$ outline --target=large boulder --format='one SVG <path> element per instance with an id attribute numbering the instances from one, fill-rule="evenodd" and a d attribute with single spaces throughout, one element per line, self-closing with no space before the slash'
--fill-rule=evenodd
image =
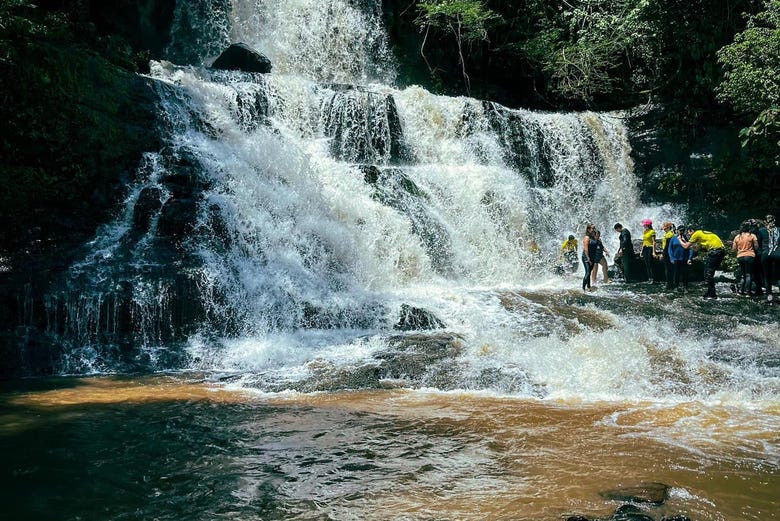
<path id="1" fill-rule="evenodd" d="M 225 50 L 220 55 L 212 64 L 212 68 L 226 70 L 238 70 L 246 72 L 265 73 L 270 73 L 273 66 L 267 57 L 243 43 L 234 43 Z"/>

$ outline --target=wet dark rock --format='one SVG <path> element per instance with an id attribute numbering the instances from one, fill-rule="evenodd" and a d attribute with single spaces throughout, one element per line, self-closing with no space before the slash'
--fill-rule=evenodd
<path id="1" fill-rule="evenodd" d="M 423 351 L 430 353 L 436 353 L 439 358 L 446 356 L 454 356 L 461 353 L 463 349 L 463 336 L 453 333 L 444 332 L 435 334 L 418 334 L 396 335 L 389 337 L 387 341 L 390 346 L 402 351 L 414 350 Z"/>
<path id="2" fill-rule="evenodd" d="M 162 207 L 162 190 L 156 186 L 148 186 L 141 191 L 134 207 L 133 220 L 134 228 L 138 231 L 144 231 L 148 229 L 150 221 L 154 216 Z"/>
<path id="3" fill-rule="evenodd" d="M 243 43 L 234 43 L 227 48 L 212 64 L 212 68 L 226 70 L 238 70 L 246 72 L 261 73 L 270 73 L 272 68 L 271 62 L 266 56 Z"/>
<path id="4" fill-rule="evenodd" d="M 188 198 L 203 190 L 204 186 L 200 181 L 197 172 L 194 168 L 179 168 L 177 171 L 169 172 L 161 178 L 161 181 L 171 193 L 173 197 L 180 198 Z"/>
<path id="5" fill-rule="evenodd" d="M 352 84 L 336 83 L 325 83 L 321 85 L 328 89 L 332 90 L 336 92 L 342 92 L 356 90 L 364 90 L 360 86 Z"/>
<path id="6" fill-rule="evenodd" d="M 374 165 L 360 165 L 359 167 L 364 175 L 364 179 L 367 184 L 376 185 L 379 180 L 381 175 L 381 171 Z"/>
<path id="7" fill-rule="evenodd" d="M 371 164 L 408 164 L 412 159 L 412 155 L 405 141 L 402 127 L 395 102 L 392 96 L 360 89 L 337 90 L 322 104 L 325 132 L 329 139 L 330 153 L 337 159 L 349 162 Z"/>
<path id="8" fill-rule="evenodd" d="M 171 198 L 164 204 L 158 224 L 158 235 L 165 237 L 181 240 L 193 230 L 193 225 L 196 219 L 197 207 L 197 200 L 190 198 Z"/>
<path id="9" fill-rule="evenodd" d="M 295 389 L 301 392 L 332 392 L 346 390 L 375 389 L 380 387 L 380 368 L 375 365 L 367 365 L 338 369 L 331 363 L 323 361 L 314 361 L 307 365 L 313 376 L 295 385 Z"/>
<path id="10" fill-rule="evenodd" d="M 248 132 L 255 130 L 262 125 L 268 125 L 269 121 L 268 117 L 269 113 L 269 101 L 265 90 L 259 90 L 253 94 L 244 96 L 239 93 L 237 97 L 237 112 L 236 116 L 242 128 Z"/>
<path id="11" fill-rule="evenodd" d="M 590 518 L 580 515 L 573 515 L 566 518 L 566 521 L 654 521 L 653 517 L 645 513 L 637 506 L 629 504 L 625 504 L 617 508 L 613 515 L 608 518 Z M 691 521 L 686 515 L 677 515 L 670 517 L 663 517 L 661 521 Z"/>
<path id="12" fill-rule="evenodd" d="M 460 335 L 442 332 L 437 334 L 423 334 L 397 335 L 387 338 L 388 349 L 375 354 L 375 358 L 380 361 L 380 371 L 383 379 L 403 379 L 419 385 L 442 371 L 446 371 L 449 367 L 439 366 L 440 362 L 448 365 L 463 351 L 463 339 Z"/>
<path id="13" fill-rule="evenodd" d="M 233 241 L 227 225 L 223 216 L 220 206 L 216 204 L 212 204 L 208 210 L 207 224 L 211 231 L 213 237 L 225 248 L 229 248 Z"/>
<path id="14" fill-rule="evenodd" d="M 402 304 L 398 322 L 394 325 L 394 329 L 403 331 L 422 330 L 428 330 L 444 328 L 445 324 L 434 315 L 426 310 L 405 304 Z"/>
<path id="15" fill-rule="evenodd" d="M 620 487 L 616 489 L 601 492 L 600 495 L 606 499 L 610 500 L 627 501 L 641 503 L 648 503 L 661 504 L 666 500 L 668 492 L 669 486 L 662 483 L 650 482 L 648 483 L 642 483 L 632 486 Z"/>
<path id="16" fill-rule="evenodd" d="M 391 161 L 396 164 L 408 163 L 413 160 L 413 155 L 406 142 L 403 134 L 403 130 L 395 102 L 393 96 L 386 96 L 385 101 L 388 123 L 391 139 L 391 149 L 390 151 Z"/>
<path id="17" fill-rule="evenodd" d="M 610 521 L 654 521 L 653 518 L 643 513 L 642 510 L 634 505 L 627 504 L 619 507 L 610 519 Z"/>

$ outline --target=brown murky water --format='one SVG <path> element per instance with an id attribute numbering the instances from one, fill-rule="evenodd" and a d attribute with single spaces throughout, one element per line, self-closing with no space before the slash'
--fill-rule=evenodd
<path id="1" fill-rule="evenodd" d="M 491 397 L 477 394 L 390 390 L 304 394 L 254 394 L 210 384 L 200 375 L 143 377 L 64 378 L 7 383 L 0 398 L 0 472 L 5 519 L 219 519 L 252 520 L 292 519 L 557 520 L 576 513 L 594 517 L 609 517 L 620 503 L 602 498 L 600 491 L 647 482 L 662 482 L 671 487 L 667 501 L 661 506 L 641 505 L 646 514 L 659 521 L 664 515 L 687 514 L 693 520 L 777 520 L 780 494 L 780 406 L 734 406 L 723 403 L 588 403 Z"/>

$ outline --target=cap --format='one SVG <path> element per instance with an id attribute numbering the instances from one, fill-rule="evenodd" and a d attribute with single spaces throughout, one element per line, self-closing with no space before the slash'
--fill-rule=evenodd
<path id="1" fill-rule="evenodd" d="M 651 226 L 652 224 L 652 220 L 649 219 L 645 219 L 641 221 L 641 224 L 644 226 Z"/>

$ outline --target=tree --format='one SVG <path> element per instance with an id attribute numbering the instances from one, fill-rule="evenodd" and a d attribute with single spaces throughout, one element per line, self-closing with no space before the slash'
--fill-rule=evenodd
<path id="1" fill-rule="evenodd" d="M 563 18 L 567 23 L 564 34 L 569 36 L 558 42 L 543 68 L 549 73 L 554 91 L 564 99 L 577 100 L 588 106 L 592 105 L 595 97 L 612 93 L 621 79 L 621 72 L 639 68 L 643 57 L 646 62 L 650 54 L 646 50 L 652 30 L 643 17 L 643 11 L 648 5 L 648 0 L 583 0 L 579 2 L 563 2 Z M 645 89 L 646 84 L 637 86 Z"/>
<path id="2" fill-rule="evenodd" d="M 419 15 L 416 21 L 419 26 L 425 28 L 426 33 L 422 43 L 420 51 L 427 64 L 427 60 L 424 54 L 424 48 L 431 28 L 441 29 L 450 33 L 455 39 L 459 55 L 459 63 L 467 93 L 470 93 L 470 82 L 466 67 L 464 52 L 464 44 L 479 40 L 487 40 L 487 27 L 490 22 L 497 19 L 498 15 L 484 5 L 483 0 L 421 0 L 418 5 Z"/>
<path id="3" fill-rule="evenodd" d="M 718 52 L 718 60 L 725 70 L 724 79 L 717 89 L 718 99 L 731 104 L 735 110 L 753 119 L 753 123 L 740 132 L 744 146 L 752 145 L 769 153 L 771 162 L 775 166 L 780 165 L 780 69 L 777 65 L 780 61 L 780 0 L 766 0 L 764 11 L 756 15 L 749 17 L 746 29 L 735 36 L 733 43 L 725 46 Z"/>

